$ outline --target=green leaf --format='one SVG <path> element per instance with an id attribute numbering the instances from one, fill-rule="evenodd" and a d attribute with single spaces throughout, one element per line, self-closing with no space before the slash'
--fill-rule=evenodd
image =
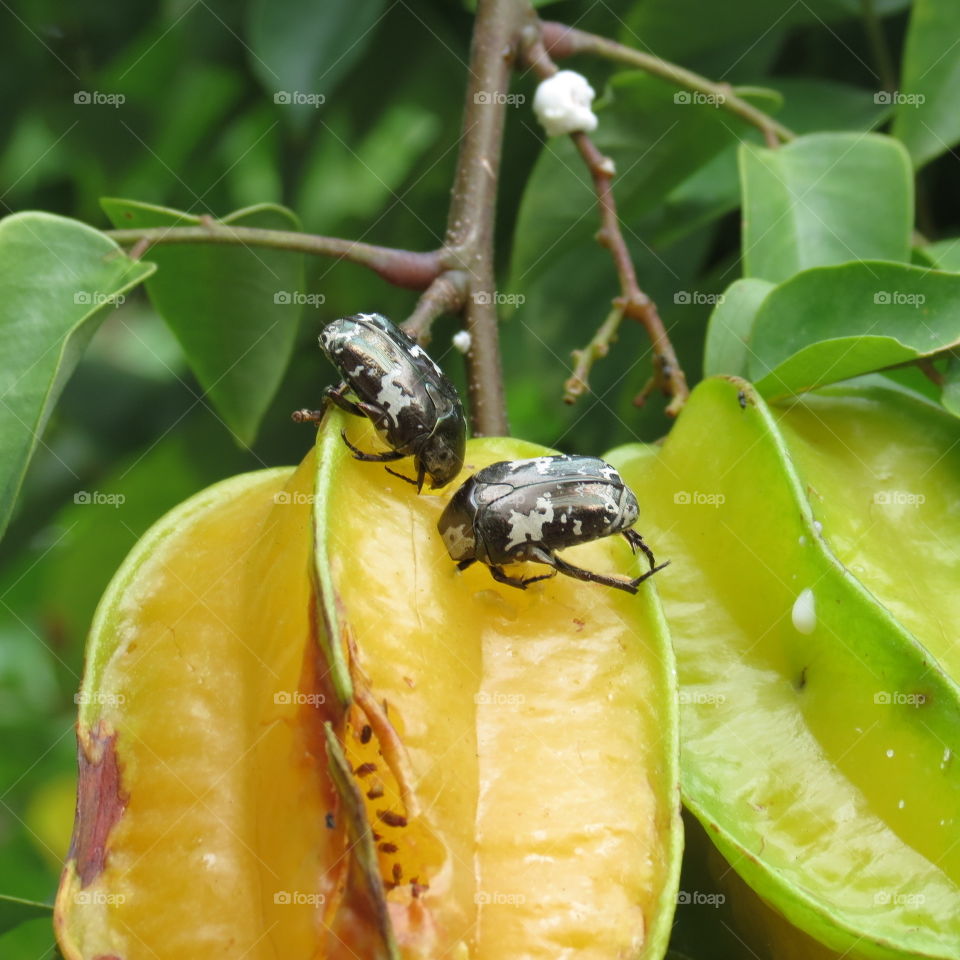
<path id="1" fill-rule="evenodd" d="M 263 86 L 290 115 L 295 124 L 304 125 L 314 109 L 329 98 L 340 81 L 364 52 L 383 16 L 386 0 L 325 0 L 321 3 L 304 0 L 255 0 L 249 7 L 247 32 L 253 68 Z M 312 95 L 323 99 L 298 103 L 297 95 Z"/>
<path id="2" fill-rule="evenodd" d="M 249 446 L 286 369 L 292 351 L 301 311 L 304 266 L 302 253 L 237 245 L 156 245 L 149 253 L 159 269 L 146 287 L 152 302 L 179 340 L 190 365 L 220 415 L 239 442 Z M 197 225 L 201 218 L 171 209 L 125 200 L 104 198 L 100 203 L 115 226 L 134 229 L 175 225 Z M 281 230 L 300 229 L 297 219 L 287 208 L 265 204 L 238 211 L 223 219 L 222 223 Z"/>
<path id="3" fill-rule="evenodd" d="M 960 357 L 951 357 L 948 363 L 942 386 L 941 402 L 944 408 L 956 416 L 960 417 Z"/>
<path id="4" fill-rule="evenodd" d="M 892 131 L 907 147 L 915 165 L 919 167 L 948 150 L 960 140 L 960 114 L 956 109 L 960 94 L 960 58 L 957 54 L 957 39 L 960 34 L 960 5 L 954 0 L 917 0 L 913 5 L 905 46 L 902 71 L 901 90 L 892 96 L 896 110 Z"/>
<path id="5" fill-rule="evenodd" d="M 30 212 L 13 215 L 0 221 L 0 328 L 5 352 L 0 381 L 0 535 L 7 526 L 28 464 L 55 404 L 89 340 L 106 314 L 103 308 L 122 301 L 122 295 L 152 273 L 154 265 L 128 259 L 117 245 L 97 230 L 73 220 L 44 213 Z"/>
<path id="6" fill-rule="evenodd" d="M 753 278 L 743 278 L 735 281 L 721 296 L 709 319 L 706 338 L 704 361 L 704 376 L 720 374 L 746 375 L 748 367 L 749 341 L 756 314 L 761 304 L 774 285 L 766 281 Z"/>
<path id="7" fill-rule="evenodd" d="M 935 268 L 952 272 L 960 272 L 960 238 L 953 238 L 936 242 L 921 248 L 918 253 L 928 259 Z"/>
<path id="8" fill-rule="evenodd" d="M 884 262 L 858 262 L 806 271 L 773 289 L 761 305 L 753 329 L 749 367 L 752 378 L 764 397 L 775 398 L 929 356 L 960 344 L 960 275 L 926 270 L 918 267 Z"/>
<path id="9" fill-rule="evenodd" d="M 782 98 L 783 106 L 776 111 L 777 120 L 798 134 L 829 130 L 868 130 L 882 123 L 890 107 L 877 106 L 871 92 L 846 84 L 809 78 L 774 78 L 766 81 L 771 90 Z M 673 190 L 662 205 L 651 241 L 656 246 L 669 244 L 697 228 L 737 208 L 740 204 L 741 188 L 738 170 L 738 144 L 730 144 Z M 763 137 L 758 130 L 744 130 L 744 138 L 759 143 Z"/>
<path id="10" fill-rule="evenodd" d="M 804 269 L 862 259 L 882 259 L 909 261 L 913 214 L 912 175 L 908 156 L 896 140 L 876 134 L 828 133 L 804 136 L 775 151 L 745 143 L 740 154 L 744 215 L 743 242 L 744 274 L 777 283 Z"/>
<path id="11" fill-rule="evenodd" d="M 614 161 L 617 173 L 614 183 L 619 216 L 628 229 L 663 200 L 664 196 L 744 132 L 748 125 L 712 104 L 693 101 L 690 93 L 639 71 L 614 75 L 604 106 L 597 106 L 601 122 L 592 137 L 599 149 Z M 589 171 L 569 137 L 551 138 L 542 152 L 527 183 L 516 223 L 509 289 L 520 290 L 563 253 L 592 242 L 598 228 L 597 200 Z M 753 92 L 748 99 L 765 109 L 777 101 L 773 94 Z"/>
<path id="12" fill-rule="evenodd" d="M 42 917 L 52 917 L 53 907 L 52 905 L 20 898 L 13 896 L 0 894 L 0 933 L 4 933 L 18 926 L 22 923 Z"/>

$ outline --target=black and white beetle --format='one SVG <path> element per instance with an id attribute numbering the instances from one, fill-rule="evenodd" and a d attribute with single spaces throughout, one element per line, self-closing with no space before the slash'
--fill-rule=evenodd
<path id="1" fill-rule="evenodd" d="M 438 527 L 448 552 L 461 571 L 478 560 L 488 565 L 494 580 L 520 588 L 559 573 L 636 593 L 640 583 L 668 564 L 656 565 L 654 555 L 636 530 L 629 529 L 638 517 L 638 502 L 612 465 L 593 457 L 561 455 L 495 463 L 477 472 L 458 489 L 440 516 Z M 595 573 L 575 566 L 555 555 L 556 550 L 620 533 L 635 551 L 641 550 L 649 560 L 650 570 L 635 579 Z M 501 565 L 528 560 L 553 566 L 553 573 L 520 579 L 507 576 Z"/>
<path id="2" fill-rule="evenodd" d="M 344 378 L 338 386 L 325 388 L 325 399 L 352 414 L 369 417 L 378 434 L 391 449 L 382 453 L 367 453 L 355 447 L 342 432 L 343 439 L 357 460 L 387 462 L 413 456 L 417 475 L 415 481 L 387 468 L 389 472 L 422 488 L 425 476 L 430 478 L 432 488 L 442 487 L 454 479 L 462 468 L 466 441 L 466 425 L 461 402 L 454 386 L 424 350 L 386 317 L 376 313 L 356 315 L 331 321 L 319 336 L 320 347 Z M 300 410 L 292 414 L 296 421 L 318 420 L 324 411 Z M 350 399 L 346 393 L 352 392 L 357 399 Z"/>

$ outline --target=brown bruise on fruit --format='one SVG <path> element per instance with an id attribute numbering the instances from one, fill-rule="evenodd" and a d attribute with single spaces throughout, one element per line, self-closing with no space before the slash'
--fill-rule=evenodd
<path id="1" fill-rule="evenodd" d="M 68 859 L 74 861 L 81 888 L 85 888 L 102 872 L 108 853 L 108 839 L 113 828 L 122 815 L 128 799 L 122 787 L 120 766 L 116 749 L 116 733 L 108 730 L 105 724 L 98 724 L 96 728 L 86 733 L 78 732 L 78 781 L 75 823 Z"/>

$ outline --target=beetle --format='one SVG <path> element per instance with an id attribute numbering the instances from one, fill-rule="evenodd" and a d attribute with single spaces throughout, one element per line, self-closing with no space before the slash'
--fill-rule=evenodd
<path id="1" fill-rule="evenodd" d="M 459 487 L 442 513 L 437 526 L 450 556 L 461 571 L 478 561 L 485 563 L 496 581 L 523 589 L 530 584 L 562 573 L 581 580 L 597 582 L 635 594 L 642 582 L 670 562 L 657 565 L 653 553 L 636 530 L 630 529 L 638 517 L 638 501 L 613 466 L 596 457 L 556 455 L 494 463 L 471 476 Z M 650 569 L 637 578 L 601 574 L 577 567 L 556 555 L 556 550 L 619 533 L 626 539 L 635 554 L 640 549 L 649 561 Z M 527 560 L 553 566 L 552 573 L 524 578 L 510 577 L 502 565 Z"/>
<path id="2" fill-rule="evenodd" d="M 389 463 L 412 455 L 417 475 L 415 480 L 387 468 L 390 473 L 416 485 L 419 492 L 428 475 L 432 489 L 442 487 L 454 479 L 462 468 L 466 442 L 466 425 L 462 405 L 455 387 L 422 347 L 381 314 L 371 313 L 337 319 L 326 325 L 319 337 L 320 348 L 344 378 L 340 385 L 324 389 L 325 404 L 332 403 L 351 414 L 368 417 L 390 450 L 381 453 L 365 452 L 352 445 L 342 430 L 342 438 L 357 460 Z M 293 418 L 299 422 L 320 420 L 324 409 L 295 411 Z"/>

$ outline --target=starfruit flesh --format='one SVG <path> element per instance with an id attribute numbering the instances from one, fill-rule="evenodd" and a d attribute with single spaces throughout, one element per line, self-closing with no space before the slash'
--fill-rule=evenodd
<path id="1" fill-rule="evenodd" d="M 698 386 L 662 449 L 630 445 L 607 455 L 640 495 L 648 522 L 644 531 L 674 563 L 658 585 L 671 625 L 681 686 L 682 786 L 685 803 L 706 827 L 719 849 L 746 881 L 790 921 L 833 949 L 871 957 L 956 957 L 960 948 L 960 845 L 956 843 L 960 797 L 960 770 L 954 759 L 960 743 L 960 694 L 932 656 L 842 564 L 827 546 L 774 417 L 749 384 L 732 378 L 708 380 Z"/>
<path id="2" fill-rule="evenodd" d="M 332 413 L 319 431 L 318 450 L 295 471 L 274 471 L 235 478 L 196 496 L 157 524 L 126 561 L 101 603 L 91 637 L 78 731 L 81 748 L 80 812 L 55 914 L 59 940 L 67 960 L 107 957 L 428 957 L 659 957 L 665 952 L 676 889 L 680 845 L 673 668 L 665 628 L 652 586 L 636 596 L 559 577 L 521 592 L 494 582 L 482 566 L 458 574 L 434 526 L 456 483 L 435 495 L 423 495 L 377 466 L 351 459 L 339 430 L 367 450 L 377 443 L 367 423 Z M 623 573 L 638 563 L 623 541 L 607 540 L 569 551 L 574 562 Z M 544 452 L 518 440 L 472 440 L 463 477 L 491 461 Z"/>

